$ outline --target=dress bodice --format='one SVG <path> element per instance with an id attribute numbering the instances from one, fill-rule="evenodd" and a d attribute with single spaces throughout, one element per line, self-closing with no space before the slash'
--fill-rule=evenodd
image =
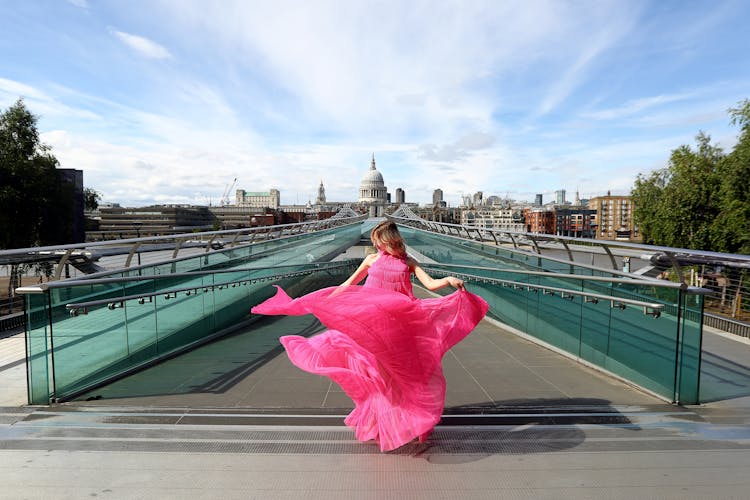
<path id="1" fill-rule="evenodd" d="M 411 271 L 405 258 L 399 258 L 383 252 L 379 252 L 379 256 L 368 269 L 368 275 L 364 285 L 366 287 L 373 287 L 400 292 L 410 297 L 414 297 L 410 277 Z"/>

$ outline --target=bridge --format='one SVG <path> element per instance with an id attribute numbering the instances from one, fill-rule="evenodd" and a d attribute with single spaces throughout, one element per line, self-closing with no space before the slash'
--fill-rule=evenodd
<path id="1" fill-rule="evenodd" d="M 251 316 L 249 308 L 273 294 L 272 284 L 282 285 L 293 296 L 344 281 L 368 250 L 368 231 L 376 222 L 346 215 L 324 225 L 303 225 L 191 235 L 169 241 L 127 240 L 98 246 L 117 266 L 21 289 L 26 298 L 26 404 L 5 407 L 0 424 L 0 446 L 12 492 L 58 492 L 71 497 L 98 494 L 192 498 L 211 496 L 281 498 L 421 497 L 618 498 L 741 498 L 747 490 L 750 465 L 750 345 L 742 336 L 705 325 L 707 289 L 650 277 L 662 257 L 682 275 L 689 264 L 685 252 L 523 234 L 508 234 L 424 221 L 405 210 L 394 214 L 411 252 L 432 276 L 457 275 L 491 304 L 489 317 L 444 359 L 448 388 L 444 418 L 427 444 L 414 443 L 382 456 L 375 445 L 358 443 L 341 422 L 352 402 L 326 379 L 300 372 L 288 362 L 277 340 L 283 334 L 311 335 L 323 329 L 312 317 L 274 318 Z M 91 250 L 73 246 L 40 251 L 55 255 L 58 278 L 74 254 L 93 262 Z M 740 266 L 750 261 L 742 256 L 693 254 L 693 258 L 720 258 Z M 114 470 L 118 480 L 100 478 L 102 469 Z M 153 257 L 134 266 L 140 250 Z"/>

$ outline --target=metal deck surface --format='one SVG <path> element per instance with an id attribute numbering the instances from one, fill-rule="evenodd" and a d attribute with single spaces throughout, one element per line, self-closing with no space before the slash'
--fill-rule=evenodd
<path id="1" fill-rule="evenodd" d="M 750 499 L 750 398 L 742 397 L 694 407 L 676 407 L 523 339 L 486 320 L 446 356 L 444 365 L 448 386 L 444 419 L 425 443 L 414 442 L 392 452 L 382 454 L 374 443 L 359 443 L 342 421 L 352 406 L 346 395 L 325 379 L 296 370 L 276 344 L 279 335 L 319 329 L 311 318 L 269 318 L 249 332 L 240 332 L 82 396 L 78 401 L 47 407 L 6 406 L 0 409 L 0 498 L 16 498 L 343 499 L 449 499 L 644 499 Z M 20 366 L 9 358 L 0 374 L 0 383 Z M 735 356 L 746 354 L 750 346 L 736 341 L 727 348 Z"/>

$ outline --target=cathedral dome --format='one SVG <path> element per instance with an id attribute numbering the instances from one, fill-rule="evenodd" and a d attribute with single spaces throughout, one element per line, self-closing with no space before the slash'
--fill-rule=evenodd
<path id="1" fill-rule="evenodd" d="M 387 190 L 382 175 L 375 167 L 375 159 L 373 155 L 370 168 L 366 173 L 361 181 L 359 193 L 359 202 L 364 203 L 369 203 L 386 204 L 388 199 Z"/>
<path id="2" fill-rule="evenodd" d="M 384 180 L 381 173 L 376 170 L 369 170 L 365 175 L 362 180 L 362 185 L 369 185 L 367 186 L 373 185 L 384 186 Z"/>

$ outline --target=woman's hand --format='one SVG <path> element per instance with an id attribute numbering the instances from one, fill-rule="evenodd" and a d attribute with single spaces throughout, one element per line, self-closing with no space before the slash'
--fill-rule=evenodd
<path id="1" fill-rule="evenodd" d="M 461 289 L 461 290 L 465 289 L 464 282 L 464 281 L 458 278 L 454 277 L 450 276 L 452 277 L 447 277 L 446 279 L 449 285 L 457 289 Z"/>
<path id="2" fill-rule="evenodd" d="M 438 279 L 434 279 L 428 275 L 420 265 L 412 259 L 409 262 L 412 269 L 416 277 L 417 277 L 424 287 L 431 291 L 437 290 L 449 285 L 457 289 L 464 290 L 464 281 L 456 277 L 450 276 Z"/>

